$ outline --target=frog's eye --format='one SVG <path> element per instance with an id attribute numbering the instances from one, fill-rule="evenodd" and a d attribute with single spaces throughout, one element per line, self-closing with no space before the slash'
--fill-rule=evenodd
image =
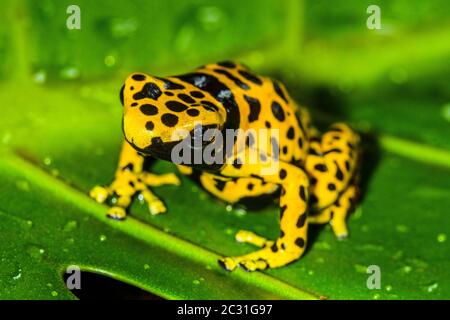
<path id="1" fill-rule="evenodd" d="M 123 107 L 124 105 L 124 91 L 125 85 L 123 85 L 120 91 L 120 100 Z"/>

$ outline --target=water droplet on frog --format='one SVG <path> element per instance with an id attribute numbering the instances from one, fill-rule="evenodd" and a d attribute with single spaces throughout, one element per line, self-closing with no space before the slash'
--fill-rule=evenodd
<path id="1" fill-rule="evenodd" d="M 138 197 L 138 201 L 142 204 L 145 203 L 145 199 L 143 195 L 144 194 L 139 193 L 137 199 Z"/>
<path id="2" fill-rule="evenodd" d="M 52 158 L 50 157 L 45 157 L 43 162 L 45 162 L 43 163 L 47 166 L 50 166 L 52 163 Z"/>
<path id="3" fill-rule="evenodd" d="M 200 281 L 196 279 L 194 280 L 193 281 L 194 286 L 195 285 L 199 285 L 200 283 Z"/>
<path id="4" fill-rule="evenodd" d="M 68 221 L 64 226 L 63 229 L 64 232 L 70 232 L 77 228 L 78 224 L 77 221 L 73 220 Z"/>
<path id="5" fill-rule="evenodd" d="M 450 103 L 445 104 L 442 108 L 442 115 L 446 121 L 450 122 Z"/>
<path id="6" fill-rule="evenodd" d="M 53 291 L 52 290 L 51 295 L 54 297 L 58 296 L 58 292 L 57 291 Z"/>
<path id="7" fill-rule="evenodd" d="M 104 62 L 106 66 L 111 68 L 112 67 L 116 65 L 116 56 L 112 54 L 109 55 L 108 55 L 104 58 Z"/>
<path id="8" fill-rule="evenodd" d="M 54 287 L 53 286 L 53 284 L 51 283 L 47 283 L 46 286 L 50 288 Z"/>
<path id="9" fill-rule="evenodd" d="M 44 84 L 46 82 L 47 78 L 47 74 L 45 70 L 40 70 L 36 72 L 33 77 L 34 82 L 38 84 Z"/>
<path id="10" fill-rule="evenodd" d="M 234 230 L 230 228 L 226 228 L 228 229 L 225 229 L 225 234 L 230 235 L 232 235 L 234 232 Z"/>
<path id="11" fill-rule="evenodd" d="M 443 233 L 440 233 L 439 235 L 438 233 L 437 240 L 439 243 L 444 243 L 446 241 L 447 237 L 447 235 Z"/>
<path id="12" fill-rule="evenodd" d="M 106 241 L 107 239 L 106 235 L 103 235 L 103 234 L 99 236 L 99 240 L 102 242 Z"/>
<path id="13" fill-rule="evenodd" d="M 312 270 L 310 270 L 306 273 L 310 276 L 314 275 L 314 271 Z"/>
<path id="14" fill-rule="evenodd" d="M 38 246 L 34 245 L 28 245 L 26 250 L 29 255 L 34 259 L 38 261 L 40 261 L 44 258 L 45 250 L 42 248 Z"/>
<path id="15" fill-rule="evenodd" d="M 372 299 L 377 300 L 379 300 L 381 297 L 381 295 L 377 293 L 373 295 L 372 298 Z"/>
<path id="16" fill-rule="evenodd" d="M 225 208 L 227 212 L 231 212 L 233 210 L 233 206 L 230 204 L 228 204 L 228 206 L 227 204 Z"/>
<path id="17" fill-rule="evenodd" d="M 144 264 L 144 269 L 147 270 L 151 267 L 147 264 Z"/>
<path id="18" fill-rule="evenodd" d="M 71 66 L 67 66 L 60 70 L 60 77 L 65 80 L 72 80 L 77 79 L 80 75 L 80 70 L 75 67 Z"/>
<path id="19" fill-rule="evenodd" d="M 393 287 L 391 285 L 387 285 L 385 288 L 385 290 L 389 292 L 392 291 Z"/>

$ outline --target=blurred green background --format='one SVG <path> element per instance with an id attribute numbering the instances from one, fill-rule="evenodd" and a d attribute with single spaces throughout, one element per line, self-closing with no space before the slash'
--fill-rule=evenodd
<path id="1" fill-rule="evenodd" d="M 117 297 L 149 298 L 147 294 L 120 287 L 119 281 L 142 289 L 158 297 L 196 299 L 304 298 L 357 299 L 450 299 L 449 244 L 450 204 L 450 39 L 449 2 L 443 0 L 327 1 L 261 0 L 109 1 L 5 0 L 0 13 L 0 147 L 0 299 L 74 299 L 63 280 L 65 269 L 73 263 L 85 271 L 105 275 L 118 283 L 104 282 L 97 279 L 82 285 L 92 291 L 90 297 L 107 297 L 118 291 Z M 308 106 L 318 126 L 341 120 L 352 123 L 364 136 L 363 199 L 355 214 L 349 219 L 350 239 L 340 242 L 336 241 L 328 227 L 312 228 L 308 252 L 301 260 L 285 268 L 258 273 L 225 272 L 216 265 L 217 256 L 241 254 L 253 250 L 252 246 L 235 243 L 233 236 L 238 229 L 249 229 L 271 238 L 277 235 L 277 207 L 270 207 L 260 212 L 245 211 L 218 203 L 186 178 L 180 188 L 166 186 L 153 190 L 169 205 L 167 216 L 151 217 L 142 203 L 135 203 L 127 220 L 119 223 L 105 218 L 106 207 L 96 204 L 87 197 L 88 190 L 97 183 L 108 184 L 112 179 L 121 143 L 119 90 L 126 75 L 137 70 L 159 76 L 187 72 L 196 66 L 225 59 L 244 62 L 258 72 L 281 79 L 296 100 Z M 382 289 L 370 290 L 366 285 L 368 265 L 379 265 L 382 273 Z M 68 30 L 66 8 L 74 3 L 81 8 L 81 30 Z M 367 29 L 367 7 L 374 4 L 381 8 L 381 30 Z M 175 170 L 171 164 L 159 162 L 153 167 L 157 173 Z M 84 273 L 83 279 L 91 279 L 91 275 Z"/>

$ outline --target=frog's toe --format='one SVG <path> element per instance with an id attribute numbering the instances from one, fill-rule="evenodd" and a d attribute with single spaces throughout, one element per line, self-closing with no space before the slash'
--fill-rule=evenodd
<path id="1" fill-rule="evenodd" d="M 159 199 L 155 199 L 148 204 L 150 213 L 152 215 L 157 215 L 163 213 L 164 213 L 168 210 L 167 209 L 163 202 Z"/>
<path id="2" fill-rule="evenodd" d="M 155 174 L 144 172 L 146 173 L 142 173 L 140 177 L 142 181 L 144 181 L 147 186 L 151 187 L 155 187 L 165 185 L 175 185 L 177 186 L 181 184 L 181 182 L 177 175 L 173 173 L 169 173 L 157 175 Z"/>
<path id="3" fill-rule="evenodd" d="M 249 272 L 259 270 L 263 270 L 267 269 L 268 265 L 267 262 L 261 259 L 257 260 L 245 260 L 240 262 L 239 264 L 244 270 Z"/>
<path id="4" fill-rule="evenodd" d="M 342 241 L 348 238 L 348 233 L 339 233 L 341 234 L 336 234 L 337 239 L 340 241 Z"/>
<path id="5" fill-rule="evenodd" d="M 178 186 L 182 183 L 181 182 L 177 175 L 173 173 L 171 173 L 164 175 L 165 177 L 165 184 L 173 185 Z"/>
<path id="6" fill-rule="evenodd" d="M 107 188 L 100 186 L 95 186 L 89 193 L 90 197 L 93 198 L 96 202 L 101 203 L 105 202 L 109 195 L 109 192 Z"/>
<path id="7" fill-rule="evenodd" d="M 237 266 L 238 265 L 236 261 L 234 261 L 234 259 L 229 257 L 219 258 L 218 262 L 221 267 L 227 271 L 233 271 Z"/>
<path id="8" fill-rule="evenodd" d="M 240 257 L 227 257 L 219 259 L 219 265 L 223 268 L 228 271 L 234 271 L 239 265 L 243 269 L 248 272 L 259 270 L 264 270 L 268 268 L 268 263 L 263 259 L 258 259 L 256 260 L 252 259 L 248 259 L 244 256 Z"/>
<path id="9" fill-rule="evenodd" d="M 126 211 L 124 208 L 115 206 L 116 207 L 111 207 L 107 212 L 107 216 L 110 218 L 117 220 L 124 220 L 126 217 Z"/>
<path id="10" fill-rule="evenodd" d="M 235 237 L 236 241 L 243 243 L 247 243 L 252 244 L 258 247 L 272 246 L 273 242 L 274 241 L 270 241 L 265 238 L 258 235 L 250 231 L 244 230 L 240 230 L 236 233 Z"/>

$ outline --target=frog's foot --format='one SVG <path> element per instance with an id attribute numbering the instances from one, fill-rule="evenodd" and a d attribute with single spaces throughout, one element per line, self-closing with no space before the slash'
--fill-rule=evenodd
<path id="1" fill-rule="evenodd" d="M 219 264 L 226 270 L 233 271 L 238 265 L 247 271 L 264 270 L 268 268 L 273 268 L 280 267 L 294 261 L 299 257 L 299 253 L 291 253 L 279 248 L 275 241 L 268 240 L 250 231 L 241 230 L 237 232 L 235 237 L 238 242 L 252 244 L 262 249 L 246 255 L 234 257 L 226 257 L 219 260 Z"/>
<path id="2" fill-rule="evenodd" d="M 117 220 L 124 220 L 126 217 L 126 211 L 124 208 L 117 206 L 115 206 L 108 209 L 107 214 L 108 217 Z"/>
<path id="3" fill-rule="evenodd" d="M 176 174 L 172 173 L 170 173 L 158 175 L 147 172 L 142 172 L 139 176 L 140 180 L 148 186 L 150 187 L 154 187 L 164 185 L 174 185 L 178 186 L 181 183 L 179 179 Z"/>
<path id="4" fill-rule="evenodd" d="M 246 255 L 239 256 L 233 257 L 227 257 L 219 259 L 219 263 L 225 270 L 230 271 L 234 270 L 238 265 L 245 270 L 248 271 L 264 270 L 270 268 L 275 268 L 283 266 L 292 262 L 298 259 L 300 255 L 297 253 L 279 250 L 277 246 L 273 245 L 271 246 L 267 246 L 261 249 Z"/>
<path id="5" fill-rule="evenodd" d="M 163 201 L 156 196 L 147 188 L 146 188 L 140 192 L 140 196 L 142 196 L 143 200 L 145 200 L 148 204 L 149 211 L 151 215 L 156 215 L 167 212 L 167 209 Z"/>
<path id="6" fill-rule="evenodd" d="M 261 248 L 267 246 L 271 246 L 273 243 L 273 241 L 268 240 L 250 231 L 243 230 L 239 230 L 236 234 L 235 237 L 236 241 L 243 243 L 249 243 Z"/>
<path id="7" fill-rule="evenodd" d="M 97 185 L 98 186 L 96 186 L 90 190 L 89 194 L 91 198 L 93 198 L 96 202 L 101 203 L 105 202 L 109 196 L 110 194 L 109 188 Z"/>
<path id="8" fill-rule="evenodd" d="M 172 173 L 167 174 L 157 175 L 148 172 L 136 173 L 129 171 L 125 171 L 118 175 L 109 187 L 97 186 L 90 191 L 90 196 L 101 204 L 110 198 L 113 206 L 108 211 L 108 216 L 115 219 L 122 220 L 126 218 L 126 210 L 131 203 L 133 195 L 138 194 L 140 199 L 148 203 L 149 212 L 154 215 L 166 212 L 167 209 L 162 200 L 152 193 L 149 187 L 169 184 L 174 185 L 179 185 L 180 181 L 176 175 Z"/>

